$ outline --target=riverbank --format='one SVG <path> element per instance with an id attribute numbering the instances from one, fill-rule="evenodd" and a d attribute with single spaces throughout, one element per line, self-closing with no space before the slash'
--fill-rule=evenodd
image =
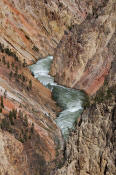
<path id="1" fill-rule="evenodd" d="M 50 68 L 53 60 L 53 58 L 52 56 L 48 56 L 48 57 L 38 60 L 36 64 L 29 66 L 29 68 L 36 79 L 37 79 L 45 86 L 51 89 L 52 97 L 61 108 L 62 110 L 58 115 L 56 119 L 55 119 L 57 126 L 61 129 L 63 136 L 65 139 L 67 138 L 69 134 L 69 130 L 70 130 L 74 129 L 74 125 L 77 120 L 77 118 L 81 115 L 83 111 L 83 105 L 85 100 L 86 102 L 86 96 L 84 92 L 80 90 L 77 90 L 69 88 L 59 85 L 58 84 L 54 82 L 54 78 L 49 75 Z"/>

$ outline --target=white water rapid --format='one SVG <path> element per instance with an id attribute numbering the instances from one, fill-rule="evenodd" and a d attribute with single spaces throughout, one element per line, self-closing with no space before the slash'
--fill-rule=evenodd
<path id="1" fill-rule="evenodd" d="M 83 103 L 85 99 L 85 95 L 84 92 L 70 88 L 68 88 L 61 86 L 54 82 L 54 78 L 49 75 L 49 72 L 50 68 L 53 58 L 52 56 L 49 56 L 44 59 L 40 59 L 37 63 L 30 66 L 29 67 L 35 78 L 36 78 L 45 86 L 51 89 L 53 98 L 62 109 L 62 113 L 61 111 L 58 116 L 55 121 L 56 121 L 56 123 L 60 128 L 65 139 L 68 135 L 69 134 L 69 130 L 74 128 L 74 124 L 77 119 L 81 114 L 83 110 Z"/>

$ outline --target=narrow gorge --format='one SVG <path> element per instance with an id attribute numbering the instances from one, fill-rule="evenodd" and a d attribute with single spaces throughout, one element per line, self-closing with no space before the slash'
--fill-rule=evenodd
<path id="1" fill-rule="evenodd" d="M 64 138 L 66 139 L 68 137 L 69 131 L 69 130 L 74 129 L 74 125 L 77 119 L 81 114 L 83 110 L 84 104 L 87 100 L 86 97 L 87 95 L 83 92 L 79 90 L 75 90 L 71 88 L 67 88 L 63 86 L 61 86 L 54 82 L 54 78 L 49 75 L 50 67 L 52 63 L 53 59 L 53 57 L 51 56 L 47 56 L 49 57 L 39 60 L 36 64 L 29 67 L 33 74 L 35 78 L 37 78 L 42 84 L 51 89 L 52 95 L 52 97 L 56 102 L 62 109 L 57 118 L 55 119 L 56 123 L 61 130 Z"/>
<path id="2" fill-rule="evenodd" d="M 110 0 L 38 0 L 0 0 L 0 175 L 115 175 L 116 169 L 116 0 Z"/>

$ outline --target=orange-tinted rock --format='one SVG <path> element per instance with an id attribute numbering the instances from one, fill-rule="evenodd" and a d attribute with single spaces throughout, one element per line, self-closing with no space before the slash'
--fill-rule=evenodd
<path id="1" fill-rule="evenodd" d="M 115 31 L 115 19 L 114 21 L 115 14 L 115 10 L 113 9 L 114 3 L 110 1 L 109 1 L 103 5 L 101 9 L 101 7 L 96 8 L 96 12 L 94 12 L 96 17 L 94 17 L 90 15 L 82 24 L 78 25 L 74 25 L 69 33 L 63 37 L 55 51 L 53 63 L 51 67 L 51 75 L 53 75 L 58 83 L 66 86 L 78 89 L 82 89 L 84 90 L 90 95 L 94 94 L 103 84 L 105 76 L 106 76 L 110 68 L 112 57 L 113 56 L 108 53 L 109 52 L 106 47 L 112 36 Z M 99 13 L 100 8 L 103 14 L 99 14 Z"/>
<path id="2" fill-rule="evenodd" d="M 0 156 L 0 173 L 4 174 L 8 173 L 9 175 L 14 174 L 20 175 L 25 173 L 29 175 L 37 173 L 44 171 L 47 175 L 51 170 L 51 166 L 53 170 L 58 163 L 58 162 L 62 161 L 62 156 L 61 151 L 63 143 L 62 136 L 60 131 L 55 122 L 53 121 L 57 114 L 59 110 L 55 103 L 51 98 L 51 94 L 50 90 L 45 87 L 37 80 L 32 76 L 28 68 L 24 67 L 23 66 L 20 61 L 16 61 L 13 56 L 9 56 L 5 53 L 0 53 L 0 100 L 3 95 L 3 100 L 4 108 L 2 108 L 2 113 L 0 113 L 0 126 L 2 126 L 2 131 L 0 128 L 0 146 L 4 149 L 7 153 L 2 152 L 4 159 L 7 158 L 7 162 L 3 161 L 1 165 L 2 160 Z M 9 112 L 13 110 L 13 109 L 17 110 L 17 118 L 12 120 L 10 125 Z M 25 116 L 27 116 L 28 125 L 27 130 L 24 124 Z M 34 131 L 33 136 L 29 136 L 31 129 L 33 123 L 34 127 Z M 14 149 L 15 144 L 21 145 L 22 150 L 20 153 L 18 146 Z M 32 88 L 30 89 L 28 88 L 30 79 L 32 83 Z M 3 126 L 1 125 L 2 119 L 5 119 L 4 122 L 7 121 Z M 5 63 L 3 63 L 3 55 L 5 58 Z M 6 142 L 10 139 L 10 145 Z M 12 68 L 12 61 L 15 64 Z M 22 74 L 26 78 L 22 79 Z M 18 72 L 16 76 L 16 74 L 16 67 Z M 5 145 L 2 147 L 2 141 Z M 12 72 L 12 76 L 10 76 L 11 70 Z M 25 136 L 27 140 L 24 141 Z M 9 165 L 10 169 L 6 166 Z M 8 61 L 9 63 L 9 69 L 8 66 Z M 3 140 L 3 134 L 4 136 L 4 141 Z M 27 133 L 27 136 L 24 135 Z M 7 128 L 6 130 L 5 124 Z M 8 140 L 7 135 L 9 138 Z"/>
<path id="3" fill-rule="evenodd" d="M 29 0 L 28 2 L 24 0 L 20 1 L 20 0 L 17 1 L 13 0 L 1 0 L 0 3 L 0 35 L 1 33 L 0 41 L 1 43 L 10 48 L 19 56 L 21 60 L 25 59 L 28 64 L 32 63 L 40 57 L 44 57 L 48 55 L 53 55 L 54 51 L 54 50 L 64 34 L 64 31 L 68 29 L 72 24 L 76 23 L 80 24 L 86 17 L 88 12 L 90 11 L 89 4 L 87 9 L 87 4 L 88 0 L 84 2 L 79 3 L 77 2 L 59 1 L 55 1 L 51 0 L 46 2 L 43 0 L 40 1 L 36 0 L 33 1 Z"/>

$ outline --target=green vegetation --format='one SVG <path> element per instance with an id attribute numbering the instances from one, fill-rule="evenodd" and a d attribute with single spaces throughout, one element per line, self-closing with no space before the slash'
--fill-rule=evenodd
<path id="1" fill-rule="evenodd" d="M 97 94 L 94 99 L 95 103 L 99 103 L 97 104 L 105 102 L 107 100 L 111 100 L 114 93 L 115 95 L 116 91 L 115 92 L 116 87 L 115 86 L 111 86 L 113 87 L 109 87 L 105 90 L 106 89 L 102 88 L 97 92 Z"/>
<path id="2" fill-rule="evenodd" d="M 11 80 L 11 77 L 12 79 L 13 74 L 12 70 L 9 75 Z"/>
<path id="3" fill-rule="evenodd" d="M 2 53 L 6 53 L 8 56 L 12 56 L 15 60 L 15 61 L 19 61 L 19 60 L 15 53 L 13 52 L 8 48 L 4 48 L 4 47 L 0 42 L 0 50 Z"/>
<path id="4" fill-rule="evenodd" d="M 7 63 L 7 67 L 9 70 L 10 66 L 10 65 L 8 61 Z"/>
<path id="5" fill-rule="evenodd" d="M 27 63 L 26 65 L 26 60 L 24 58 L 23 63 L 23 67 L 26 67 Z"/>
<path id="6" fill-rule="evenodd" d="M 2 95 L 1 98 L 1 108 L 4 108 L 3 97 Z"/>
<path id="7" fill-rule="evenodd" d="M 36 52 L 38 52 L 40 50 L 35 46 L 34 45 L 32 49 Z"/>
<path id="8" fill-rule="evenodd" d="M 34 124 L 32 123 L 31 129 L 31 133 L 35 132 L 34 131 Z"/>
<path id="9" fill-rule="evenodd" d="M 30 79 L 29 84 L 29 88 L 32 89 L 32 81 Z"/>
<path id="10" fill-rule="evenodd" d="M 2 113 L 2 108 L 0 108 L 0 113 Z"/>
<path id="11" fill-rule="evenodd" d="M 17 139 L 23 143 L 24 143 L 31 139 L 33 134 L 34 134 L 34 126 L 33 122 L 31 126 L 29 126 L 27 118 L 27 115 L 23 116 L 22 110 L 21 112 L 20 110 L 18 114 L 17 111 L 18 110 L 12 109 L 14 110 L 10 111 L 8 115 L 4 115 L 4 117 L 1 121 L 0 123 L 0 127 L 1 129 L 9 132 L 13 134 L 15 137 Z"/>
<path id="12" fill-rule="evenodd" d="M 3 64 L 5 65 L 6 63 L 5 56 L 3 56 L 2 59 Z"/>
<path id="13" fill-rule="evenodd" d="M 5 57 L 4 55 L 0 61 L 2 63 L 5 65 L 7 65 L 7 67 L 9 70 L 9 78 L 10 80 L 15 79 L 15 81 L 16 81 L 19 88 L 22 88 L 28 91 L 32 90 L 32 80 L 28 80 L 26 76 L 22 73 L 20 73 L 21 67 L 26 67 L 27 65 L 26 61 L 24 58 L 22 65 L 21 63 L 16 55 L 8 48 L 4 48 L 4 47 L 0 42 L 0 51 L 7 54 L 8 55 L 13 57 L 14 59 L 15 60 L 11 62 L 11 65 L 8 59 L 8 62 Z"/>
<path id="14" fill-rule="evenodd" d="M 86 93 L 86 97 L 83 103 L 83 108 L 85 109 L 90 107 L 90 100 L 88 95 Z"/>
<path id="15" fill-rule="evenodd" d="M 23 125 L 26 127 L 28 127 L 28 124 L 27 115 L 24 116 Z"/>
<path id="16" fill-rule="evenodd" d="M 8 122 L 7 118 L 3 118 L 5 119 L 2 119 L 1 125 L 1 129 L 6 130 L 8 130 L 10 125 L 9 120 Z"/>

